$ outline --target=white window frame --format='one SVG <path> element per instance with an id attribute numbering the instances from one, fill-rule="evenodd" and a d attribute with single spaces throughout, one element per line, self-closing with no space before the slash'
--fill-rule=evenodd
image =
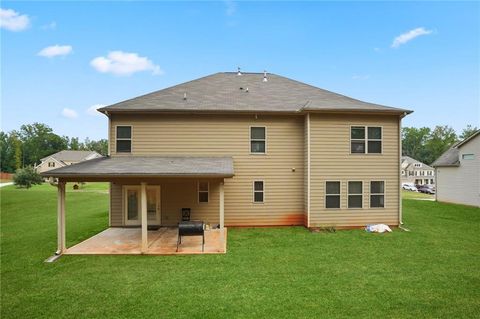
<path id="1" fill-rule="evenodd" d="M 349 136 L 350 139 L 349 148 L 350 155 L 383 155 L 383 139 L 384 135 L 383 130 L 383 126 L 377 125 L 365 126 L 367 125 L 350 125 Z M 365 152 L 363 153 L 352 153 L 352 141 L 364 141 L 365 145 Z M 368 142 L 370 141 L 380 141 L 381 145 L 381 152 L 379 153 L 369 153 L 368 150 Z M 365 130 L 365 138 L 363 139 L 352 139 L 352 134 L 351 136 L 352 128 L 358 128 L 363 127 Z M 368 136 L 368 128 L 380 128 L 381 130 L 381 139 L 369 139 Z"/>
<path id="2" fill-rule="evenodd" d="M 324 204 L 324 208 L 330 210 L 338 210 L 342 208 L 342 201 L 341 203 L 342 195 L 341 197 L 342 189 L 342 184 L 340 180 L 326 180 L 325 183 L 324 187 L 325 191 Z M 327 183 L 329 183 L 330 182 L 337 182 L 340 184 L 339 193 L 340 194 L 327 194 Z M 339 207 L 335 208 L 327 208 L 326 204 L 327 202 L 327 196 L 339 196 Z"/>
<path id="3" fill-rule="evenodd" d="M 133 127 L 134 126 L 126 124 L 128 125 L 117 124 L 119 125 L 115 125 L 115 154 L 132 154 L 133 152 Z M 117 141 L 119 140 L 129 140 L 131 144 L 130 151 L 131 152 L 118 152 L 117 149 Z M 131 133 L 131 137 L 129 138 L 118 138 L 117 135 L 118 133 L 117 128 L 120 127 L 130 127 Z"/>
<path id="4" fill-rule="evenodd" d="M 254 180 L 252 184 L 252 202 L 255 204 L 261 204 L 265 203 L 265 181 L 263 180 Z M 257 193 L 258 192 L 262 192 L 263 194 L 263 202 L 255 201 L 255 193 Z M 262 191 L 256 191 L 255 188 L 255 182 L 262 182 L 263 187 Z"/>
<path id="5" fill-rule="evenodd" d="M 267 136 L 268 138 L 267 131 L 267 126 L 263 125 L 252 125 L 250 126 L 249 127 L 249 153 L 252 155 L 266 155 L 267 153 Z M 252 152 L 252 150 L 251 146 L 253 141 L 263 141 L 265 144 L 265 151 L 263 152 Z M 253 139 L 252 136 L 252 128 L 264 128 L 265 132 L 265 139 Z"/>
<path id="6" fill-rule="evenodd" d="M 364 207 L 364 182 L 361 180 L 351 180 L 347 181 L 347 209 L 354 209 L 352 210 L 359 209 L 363 209 Z M 349 191 L 349 183 L 352 182 L 360 182 L 362 186 L 361 187 L 361 193 L 359 194 L 354 194 L 356 193 L 351 194 Z M 350 197 L 351 195 L 354 196 L 361 196 L 361 207 L 350 207 L 349 203 L 350 201 Z"/>
<path id="7" fill-rule="evenodd" d="M 384 180 L 371 180 L 369 183 L 369 207 L 373 209 L 385 209 L 386 207 L 386 181 Z M 383 195 L 384 199 L 383 203 L 384 203 L 383 207 L 372 207 L 371 204 L 371 196 L 374 195 Z M 384 192 L 382 193 L 372 193 L 371 190 L 371 183 L 373 182 L 383 182 L 384 188 Z"/>
<path id="8" fill-rule="evenodd" d="M 208 204 L 209 202 L 209 195 L 210 191 L 209 182 L 207 181 L 198 181 L 197 184 L 197 202 L 200 204 Z M 207 201 L 205 202 L 201 202 L 200 199 L 200 193 L 207 193 Z M 200 188 L 200 183 L 206 183 L 207 185 L 207 191 L 201 191 Z"/>

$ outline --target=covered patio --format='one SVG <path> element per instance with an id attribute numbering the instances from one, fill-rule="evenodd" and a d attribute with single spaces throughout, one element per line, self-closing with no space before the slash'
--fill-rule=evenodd
<path id="1" fill-rule="evenodd" d="M 67 254 L 71 255 L 86 254 L 138 254 L 161 255 L 184 254 L 206 254 L 225 253 L 227 234 L 224 224 L 224 179 L 233 176 L 233 159 L 229 157 L 145 157 L 119 156 L 95 159 L 49 171 L 42 174 L 43 176 L 53 178 L 58 189 L 57 206 L 57 255 Z M 119 200 L 124 220 L 112 227 L 112 218 L 109 223 L 111 227 L 71 247 L 66 247 L 65 208 L 65 190 L 67 182 L 109 182 L 113 185 L 123 185 L 125 192 L 118 193 L 124 197 Z M 168 220 L 171 215 L 165 216 L 167 221 L 162 220 L 162 205 L 168 198 L 161 199 L 163 193 L 172 196 L 185 191 L 172 188 L 174 192 L 160 192 L 160 189 L 174 181 L 180 184 L 197 180 L 211 180 L 215 185 L 216 197 L 207 214 L 202 215 L 202 207 L 199 206 L 199 214 L 193 214 L 193 220 L 204 222 L 201 217 L 206 215 L 213 219 L 211 210 L 214 206 L 218 213 L 214 218 L 218 223 L 206 223 L 203 231 L 204 245 L 202 245 L 202 236 L 183 236 L 177 251 L 178 230 L 177 221 Z M 110 193 L 110 209 L 109 216 L 112 215 L 112 193 Z M 171 210 L 177 211 L 177 206 L 167 206 Z M 180 197 L 180 204 L 184 205 L 184 200 Z"/>
<path id="2" fill-rule="evenodd" d="M 158 230 L 152 231 L 148 231 L 148 250 L 143 254 L 160 255 L 191 254 L 217 254 L 226 253 L 227 228 L 215 229 L 205 231 L 205 240 L 204 247 L 202 247 L 202 237 L 198 236 L 182 237 L 182 243 L 177 250 L 177 241 L 178 229 L 175 227 L 162 227 Z M 91 254 L 98 255 L 121 254 L 142 254 L 141 241 L 142 237 L 141 229 L 135 228 L 116 228 L 109 228 L 97 234 L 82 242 L 67 249 L 63 254 L 72 255 L 86 255 Z"/>

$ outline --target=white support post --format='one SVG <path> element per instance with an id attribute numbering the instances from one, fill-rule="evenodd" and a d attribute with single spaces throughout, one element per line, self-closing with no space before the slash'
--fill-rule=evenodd
<path id="1" fill-rule="evenodd" d="M 58 192 L 57 195 L 57 250 L 56 254 L 59 255 L 64 253 L 66 249 L 65 236 L 66 232 L 65 227 L 65 182 L 59 181 L 57 187 Z"/>
<path id="2" fill-rule="evenodd" d="M 221 181 L 220 184 L 220 190 L 219 209 L 219 219 L 220 229 L 224 230 L 224 181 Z"/>
<path id="3" fill-rule="evenodd" d="M 146 187 L 146 183 L 141 183 L 141 228 L 142 242 L 141 249 L 142 253 L 146 253 L 148 249 L 148 228 L 147 221 L 148 223 L 147 216 L 147 200 Z"/>
<path id="4" fill-rule="evenodd" d="M 307 228 L 310 228 L 311 202 L 311 137 L 310 132 L 311 128 L 310 119 L 310 113 L 306 113 L 306 119 L 307 151 L 307 205 Z"/>

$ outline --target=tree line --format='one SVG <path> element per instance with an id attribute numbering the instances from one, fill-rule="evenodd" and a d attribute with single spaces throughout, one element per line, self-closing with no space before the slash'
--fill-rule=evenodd
<path id="1" fill-rule="evenodd" d="M 22 125 L 19 130 L 14 130 L 7 133 L 0 131 L 0 157 L 1 171 L 11 173 L 20 168 L 34 165 L 39 163 L 40 159 L 57 152 L 64 150 L 88 150 L 95 151 L 103 155 L 107 155 L 108 151 L 108 142 L 105 138 L 97 141 L 86 138 L 82 143 L 78 138 L 58 135 L 53 132 L 52 128 L 43 123 L 34 123 L 32 124 Z M 470 136 L 479 129 L 469 125 L 458 135 L 450 126 L 437 126 L 432 129 L 428 127 L 406 127 L 402 128 L 402 154 L 409 156 L 426 164 L 430 165 L 444 152 L 455 143 Z"/>
<path id="2" fill-rule="evenodd" d="M 437 158 L 454 144 L 470 136 L 476 132 L 478 128 L 471 125 L 467 125 L 458 136 L 454 129 L 448 126 L 437 126 L 432 129 L 428 127 L 423 127 L 419 128 L 413 127 L 406 127 L 402 128 L 402 153 L 428 165 L 432 164 Z"/>
<path id="3" fill-rule="evenodd" d="M 40 123 L 30 124 L 22 125 L 19 130 L 14 130 L 10 132 L 6 132 L 0 131 L 0 161 L 1 171 L 12 173 L 18 169 L 24 167 L 33 166 L 39 163 L 40 159 L 63 150 L 88 150 L 95 151 L 103 155 L 107 155 L 108 151 L 108 142 L 105 138 L 95 141 L 87 138 L 81 143 L 77 137 L 60 136 L 54 133 L 52 129 L 48 125 Z"/>

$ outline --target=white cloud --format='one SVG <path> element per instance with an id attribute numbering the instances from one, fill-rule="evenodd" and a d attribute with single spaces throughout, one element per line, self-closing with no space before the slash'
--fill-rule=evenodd
<path id="1" fill-rule="evenodd" d="M 417 37 L 424 35 L 428 35 L 432 33 L 433 32 L 422 27 L 419 28 L 413 29 L 396 37 L 393 42 L 391 46 L 393 48 L 397 48 L 401 45 L 406 43 L 412 40 Z"/>
<path id="2" fill-rule="evenodd" d="M 106 106 L 103 104 L 97 104 L 90 106 L 86 111 L 87 114 L 93 116 L 98 116 L 102 114 L 96 110 L 96 109 Z"/>
<path id="3" fill-rule="evenodd" d="M 21 15 L 17 12 L 11 9 L 4 9 L 0 8 L 0 27 L 12 31 L 21 31 L 25 29 L 29 26 L 30 22 L 28 15 Z"/>
<path id="4" fill-rule="evenodd" d="M 46 30 L 52 30 L 56 29 L 56 25 L 57 26 L 55 21 L 53 21 L 49 23 L 42 26 L 41 25 L 41 29 Z"/>
<path id="5" fill-rule="evenodd" d="M 237 9 L 237 5 L 234 1 L 228 0 L 226 1 L 224 1 L 226 8 L 226 15 L 230 16 L 234 15 Z"/>
<path id="6" fill-rule="evenodd" d="M 72 119 L 79 117 L 76 111 L 72 109 L 66 108 L 65 107 L 62 111 L 61 115 L 67 118 Z"/>
<path id="7" fill-rule="evenodd" d="M 367 74 L 365 75 L 360 75 L 354 74 L 352 77 L 353 80 L 368 80 L 370 77 L 371 76 Z"/>
<path id="8" fill-rule="evenodd" d="M 72 51 L 72 46 L 66 45 L 54 45 L 45 48 L 41 50 L 38 54 L 40 56 L 51 58 L 57 56 L 64 56 L 70 54 Z"/>
<path id="9" fill-rule="evenodd" d="M 108 57 L 101 56 L 94 58 L 90 63 L 93 68 L 102 73 L 111 73 L 117 75 L 130 75 L 136 72 L 147 71 L 151 71 L 155 76 L 163 73 L 159 66 L 154 64 L 153 62 L 146 57 L 142 57 L 135 53 L 131 53 L 120 51 L 112 51 L 106 56 Z"/>

